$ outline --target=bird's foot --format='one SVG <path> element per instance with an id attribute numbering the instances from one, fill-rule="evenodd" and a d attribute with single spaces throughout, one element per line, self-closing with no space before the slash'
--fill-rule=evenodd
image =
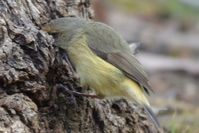
<path id="1" fill-rule="evenodd" d="M 95 99 L 93 98 L 99 99 L 103 99 L 103 97 L 99 95 L 95 95 L 83 93 L 71 90 L 65 86 L 61 84 L 57 84 L 56 87 L 57 88 L 61 89 L 63 92 L 66 92 L 72 95 L 80 96 L 89 97 L 87 98 L 92 98 Z"/>

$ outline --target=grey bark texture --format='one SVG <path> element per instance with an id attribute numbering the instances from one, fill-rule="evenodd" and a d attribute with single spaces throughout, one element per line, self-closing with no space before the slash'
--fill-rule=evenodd
<path id="1" fill-rule="evenodd" d="M 64 52 L 53 46 L 53 37 L 41 30 L 42 25 L 52 19 L 69 15 L 73 15 L 89 19 L 92 18 L 92 11 L 90 7 L 91 4 L 89 0 L 0 0 L 0 133 L 135 133 L 153 133 L 158 132 L 147 118 L 145 114 L 141 109 L 137 109 L 124 100 L 119 100 L 114 102 L 106 100 L 91 99 L 79 96 L 74 96 L 71 94 L 60 90 L 55 87 L 59 84 L 63 84 L 66 88 L 77 91 L 86 90 L 79 87 L 78 81 L 70 65 Z"/>

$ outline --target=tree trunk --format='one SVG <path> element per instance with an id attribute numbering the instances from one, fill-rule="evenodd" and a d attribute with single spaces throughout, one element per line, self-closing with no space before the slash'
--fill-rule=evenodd
<path id="1" fill-rule="evenodd" d="M 73 96 L 72 94 L 61 91 L 56 87 L 59 83 L 70 89 L 78 91 L 82 90 L 79 86 L 79 82 L 70 66 L 65 53 L 53 46 L 53 37 L 41 30 L 42 25 L 52 19 L 65 16 L 72 15 L 87 18 L 87 19 L 92 18 L 92 13 L 89 0 L 0 0 L 0 132 L 3 133 L 102 133 L 121 133 L 144 132 L 157 132 L 157 131 L 141 109 L 137 109 L 124 100 L 119 100 L 115 102 L 104 100 L 91 99 L 79 96 Z"/>

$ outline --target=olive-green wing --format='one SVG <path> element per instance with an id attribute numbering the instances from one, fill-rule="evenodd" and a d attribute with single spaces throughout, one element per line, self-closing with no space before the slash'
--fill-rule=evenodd
<path id="1" fill-rule="evenodd" d="M 108 57 L 106 61 L 112 64 L 118 68 L 122 71 L 123 71 L 126 76 L 132 79 L 138 83 L 144 89 L 147 94 L 149 94 L 149 90 L 151 90 L 146 73 L 144 72 L 142 67 L 141 65 L 132 55 L 124 53 L 112 53 L 107 55 L 109 56 Z"/>
<path id="2" fill-rule="evenodd" d="M 109 27 L 105 25 L 99 23 L 95 23 L 93 28 L 92 28 L 86 33 L 88 38 L 88 45 L 93 52 L 100 57 L 106 61 L 110 63 L 120 69 L 126 76 L 135 81 L 144 89 L 147 94 L 149 94 L 150 86 L 148 82 L 147 74 L 145 72 L 143 68 L 139 62 L 133 55 L 127 43 L 115 32 Z"/>

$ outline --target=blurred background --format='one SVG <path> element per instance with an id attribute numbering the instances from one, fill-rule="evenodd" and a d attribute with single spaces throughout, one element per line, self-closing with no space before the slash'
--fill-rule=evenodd
<path id="1" fill-rule="evenodd" d="M 150 98 L 152 104 L 156 109 L 164 109 L 158 113 L 158 118 L 162 125 L 168 129 L 173 133 L 199 133 L 199 58 L 199 0 L 124 0 L 93 0 L 93 4 L 95 12 L 95 19 L 111 26 L 125 38 L 129 44 L 136 43 L 138 46 L 138 52 L 136 56 L 144 66 L 149 75 L 151 84 L 155 92 Z"/>

